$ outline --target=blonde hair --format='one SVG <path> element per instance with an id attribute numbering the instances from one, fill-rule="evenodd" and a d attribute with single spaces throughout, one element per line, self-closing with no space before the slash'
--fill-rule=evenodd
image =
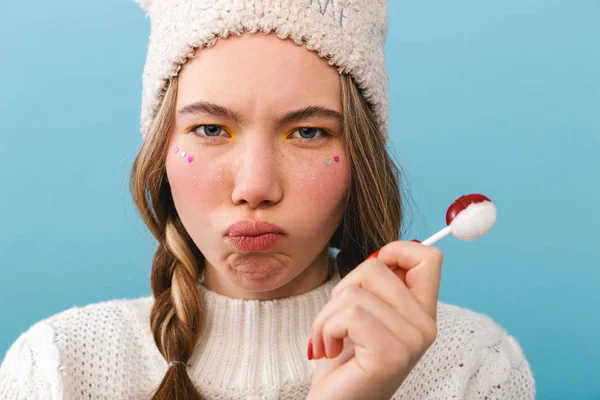
<path id="1" fill-rule="evenodd" d="M 134 162 L 130 177 L 130 186 L 134 201 L 144 221 L 158 241 L 151 272 L 151 287 L 155 301 L 150 316 L 150 325 L 156 345 L 167 362 L 176 361 L 188 363 L 202 330 L 204 313 L 202 299 L 197 289 L 204 262 L 203 256 L 185 229 L 175 209 L 165 169 L 166 153 L 174 121 L 178 80 L 176 76 L 168 82 L 165 94 L 149 133 Z M 347 75 L 341 75 L 343 118 L 342 138 L 345 144 L 350 166 L 350 183 L 343 220 L 330 240 L 330 247 L 340 249 L 337 258 L 338 269 L 342 278 L 371 253 L 386 244 L 399 238 L 402 221 L 402 203 L 399 186 L 399 171 L 386 149 L 386 142 L 379 132 L 375 116 L 353 79 Z M 177 364 L 169 368 L 161 383 L 149 397 L 153 400 L 203 399 L 191 382 L 185 365 Z"/>

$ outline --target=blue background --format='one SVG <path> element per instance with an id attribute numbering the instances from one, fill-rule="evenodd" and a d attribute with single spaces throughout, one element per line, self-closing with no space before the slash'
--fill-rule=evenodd
<path id="1" fill-rule="evenodd" d="M 498 207 L 498 223 L 487 236 L 475 242 L 460 242 L 451 236 L 438 243 L 446 254 L 440 299 L 490 315 L 519 340 L 533 368 L 540 399 L 600 399 L 600 320 L 598 288 L 600 273 L 598 252 L 600 147 L 600 9 L 599 1 L 506 0 L 501 2 L 472 1 L 391 1 L 387 48 L 391 103 L 391 146 L 405 172 L 405 187 L 410 198 L 408 236 L 423 239 L 443 227 L 446 207 L 463 193 L 486 193 Z M 138 127 L 142 73 L 149 30 L 143 11 L 132 1 L 57 0 L 50 2 L 0 1 L 0 208 L 3 214 L 0 235 L 0 308 L 1 314 L 0 355 L 34 322 L 71 307 L 116 298 L 130 298 L 149 295 L 149 273 L 155 242 L 133 209 L 128 189 L 128 174 L 141 140 Z"/>

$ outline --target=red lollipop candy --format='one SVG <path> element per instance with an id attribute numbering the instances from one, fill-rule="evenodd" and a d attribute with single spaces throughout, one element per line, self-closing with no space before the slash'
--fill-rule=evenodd
<path id="1" fill-rule="evenodd" d="M 448 209 L 446 215 L 446 227 L 421 243 L 425 245 L 431 245 L 438 241 L 450 233 L 459 239 L 468 241 L 476 239 L 481 237 L 490 230 L 495 223 L 497 214 L 495 206 L 489 198 L 480 194 L 469 194 L 459 197 Z"/>

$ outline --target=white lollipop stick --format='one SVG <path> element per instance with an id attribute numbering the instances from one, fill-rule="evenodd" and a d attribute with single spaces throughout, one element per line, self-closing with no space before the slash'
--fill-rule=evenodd
<path id="1" fill-rule="evenodd" d="M 450 226 L 447 226 L 433 235 L 428 238 L 424 241 L 421 244 L 429 246 L 434 244 L 452 232 Z"/>

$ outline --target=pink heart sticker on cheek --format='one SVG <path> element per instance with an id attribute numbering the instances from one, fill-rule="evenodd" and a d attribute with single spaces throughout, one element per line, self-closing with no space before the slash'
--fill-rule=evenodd
<path id="1" fill-rule="evenodd" d="M 194 160 L 193 156 L 189 156 L 188 159 L 188 163 L 190 163 Z"/>
<path id="2" fill-rule="evenodd" d="M 338 163 L 340 162 L 340 160 L 339 156 L 335 156 L 334 159 L 335 162 Z"/>
<path id="3" fill-rule="evenodd" d="M 178 153 L 179 149 L 178 147 L 175 147 L 174 152 L 175 154 Z"/>

